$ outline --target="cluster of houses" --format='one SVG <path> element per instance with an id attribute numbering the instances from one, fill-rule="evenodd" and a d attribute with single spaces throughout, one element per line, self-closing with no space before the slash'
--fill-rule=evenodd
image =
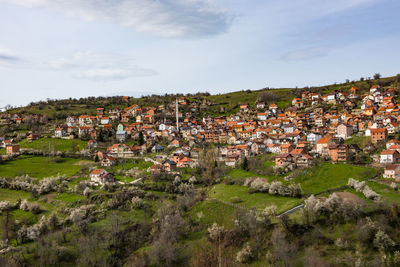
<path id="1" fill-rule="evenodd" d="M 396 90 L 392 88 L 382 88 L 375 86 L 363 94 L 356 86 L 346 92 L 334 91 L 326 95 L 305 90 L 301 96 L 293 99 L 290 107 L 281 110 L 275 103 L 256 102 L 253 108 L 247 103 L 240 104 L 238 113 L 219 117 L 208 116 L 200 118 L 195 114 L 209 104 L 206 100 L 201 103 L 191 102 L 182 97 L 168 105 L 141 107 L 135 104 L 125 108 L 114 108 L 108 111 L 101 107 L 97 108 L 95 116 L 84 115 L 76 116 L 69 116 L 63 124 L 57 126 L 54 132 L 55 138 L 87 138 L 89 148 L 95 148 L 100 132 L 114 137 L 117 143 L 110 146 L 104 152 L 97 152 L 102 166 L 107 167 L 117 163 L 119 159 L 129 159 L 151 152 L 165 154 L 165 148 L 160 144 L 166 140 L 169 153 L 163 159 L 152 166 L 150 171 L 154 173 L 173 172 L 180 168 L 189 168 L 197 165 L 200 151 L 198 144 L 205 143 L 216 143 L 217 161 L 228 166 L 236 166 L 249 156 L 267 153 L 275 154 L 275 164 L 277 168 L 304 168 L 312 165 L 315 158 L 322 157 L 333 162 L 349 162 L 353 156 L 362 151 L 357 145 L 345 141 L 355 135 L 370 137 L 372 144 L 387 142 L 386 149 L 381 152 L 377 163 L 385 165 L 385 177 L 400 177 L 400 169 L 397 164 L 400 157 L 400 142 L 395 140 L 388 141 L 390 135 L 397 133 L 399 129 L 400 111 L 399 106 L 396 102 Z M 96 169 L 95 180 L 105 181 L 109 178 L 103 178 L 104 172 Z M 143 138 L 143 145 L 127 145 L 129 140 Z M 16 146 L 9 145 L 10 154 L 18 150 Z M 130 98 L 124 97 L 123 101 L 128 102 Z M 177 117 L 178 121 L 167 119 Z M 18 120 L 15 116 L 9 120 Z M 185 109 L 185 114 L 179 111 Z"/>

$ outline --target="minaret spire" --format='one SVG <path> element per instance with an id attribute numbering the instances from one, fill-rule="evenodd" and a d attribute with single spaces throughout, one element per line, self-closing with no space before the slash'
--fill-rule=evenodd
<path id="1" fill-rule="evenodd" d="M 176 123 L 178 133 L 179 131 L 179 116 L 178 112 L 179 114 L 178 107 L 178 97 L 176 100 Z"/>

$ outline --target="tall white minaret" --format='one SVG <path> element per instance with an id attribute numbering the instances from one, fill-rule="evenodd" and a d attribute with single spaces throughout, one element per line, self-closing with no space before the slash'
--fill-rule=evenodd
<path id="1" fill-rule="evenodd" d="M 178 108 L 178 99 L 176 99 L 176 123 L 178 133 L 179 131 L 179 116 L 178 111 L 179 113 Z"/>

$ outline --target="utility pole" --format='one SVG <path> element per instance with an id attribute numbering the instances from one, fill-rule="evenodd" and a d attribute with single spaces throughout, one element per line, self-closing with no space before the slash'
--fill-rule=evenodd
<path id="1" fill-rule="evenodd" d="M 178 97 L 176 100 L 176 123 L 178 134 L 179 132 L 179 121 L 178 106 Z"/>

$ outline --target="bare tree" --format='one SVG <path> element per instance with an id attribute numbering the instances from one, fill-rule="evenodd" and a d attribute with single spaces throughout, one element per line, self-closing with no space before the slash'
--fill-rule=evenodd
<path id="1" fill-rule="evenodd" d="M 274 253 L 276 258 L 282 261 L 285 267 L 292 266 L 291 261 L 291 260 L 295 255 L 296 251 L 296 247 L 293 243 L 289 243 L 286 239 L 286 235 L 282 229 L 278 227 L 276 227 L 273 232 L 272 235 L 272 242 L 274 249 Z"/>

